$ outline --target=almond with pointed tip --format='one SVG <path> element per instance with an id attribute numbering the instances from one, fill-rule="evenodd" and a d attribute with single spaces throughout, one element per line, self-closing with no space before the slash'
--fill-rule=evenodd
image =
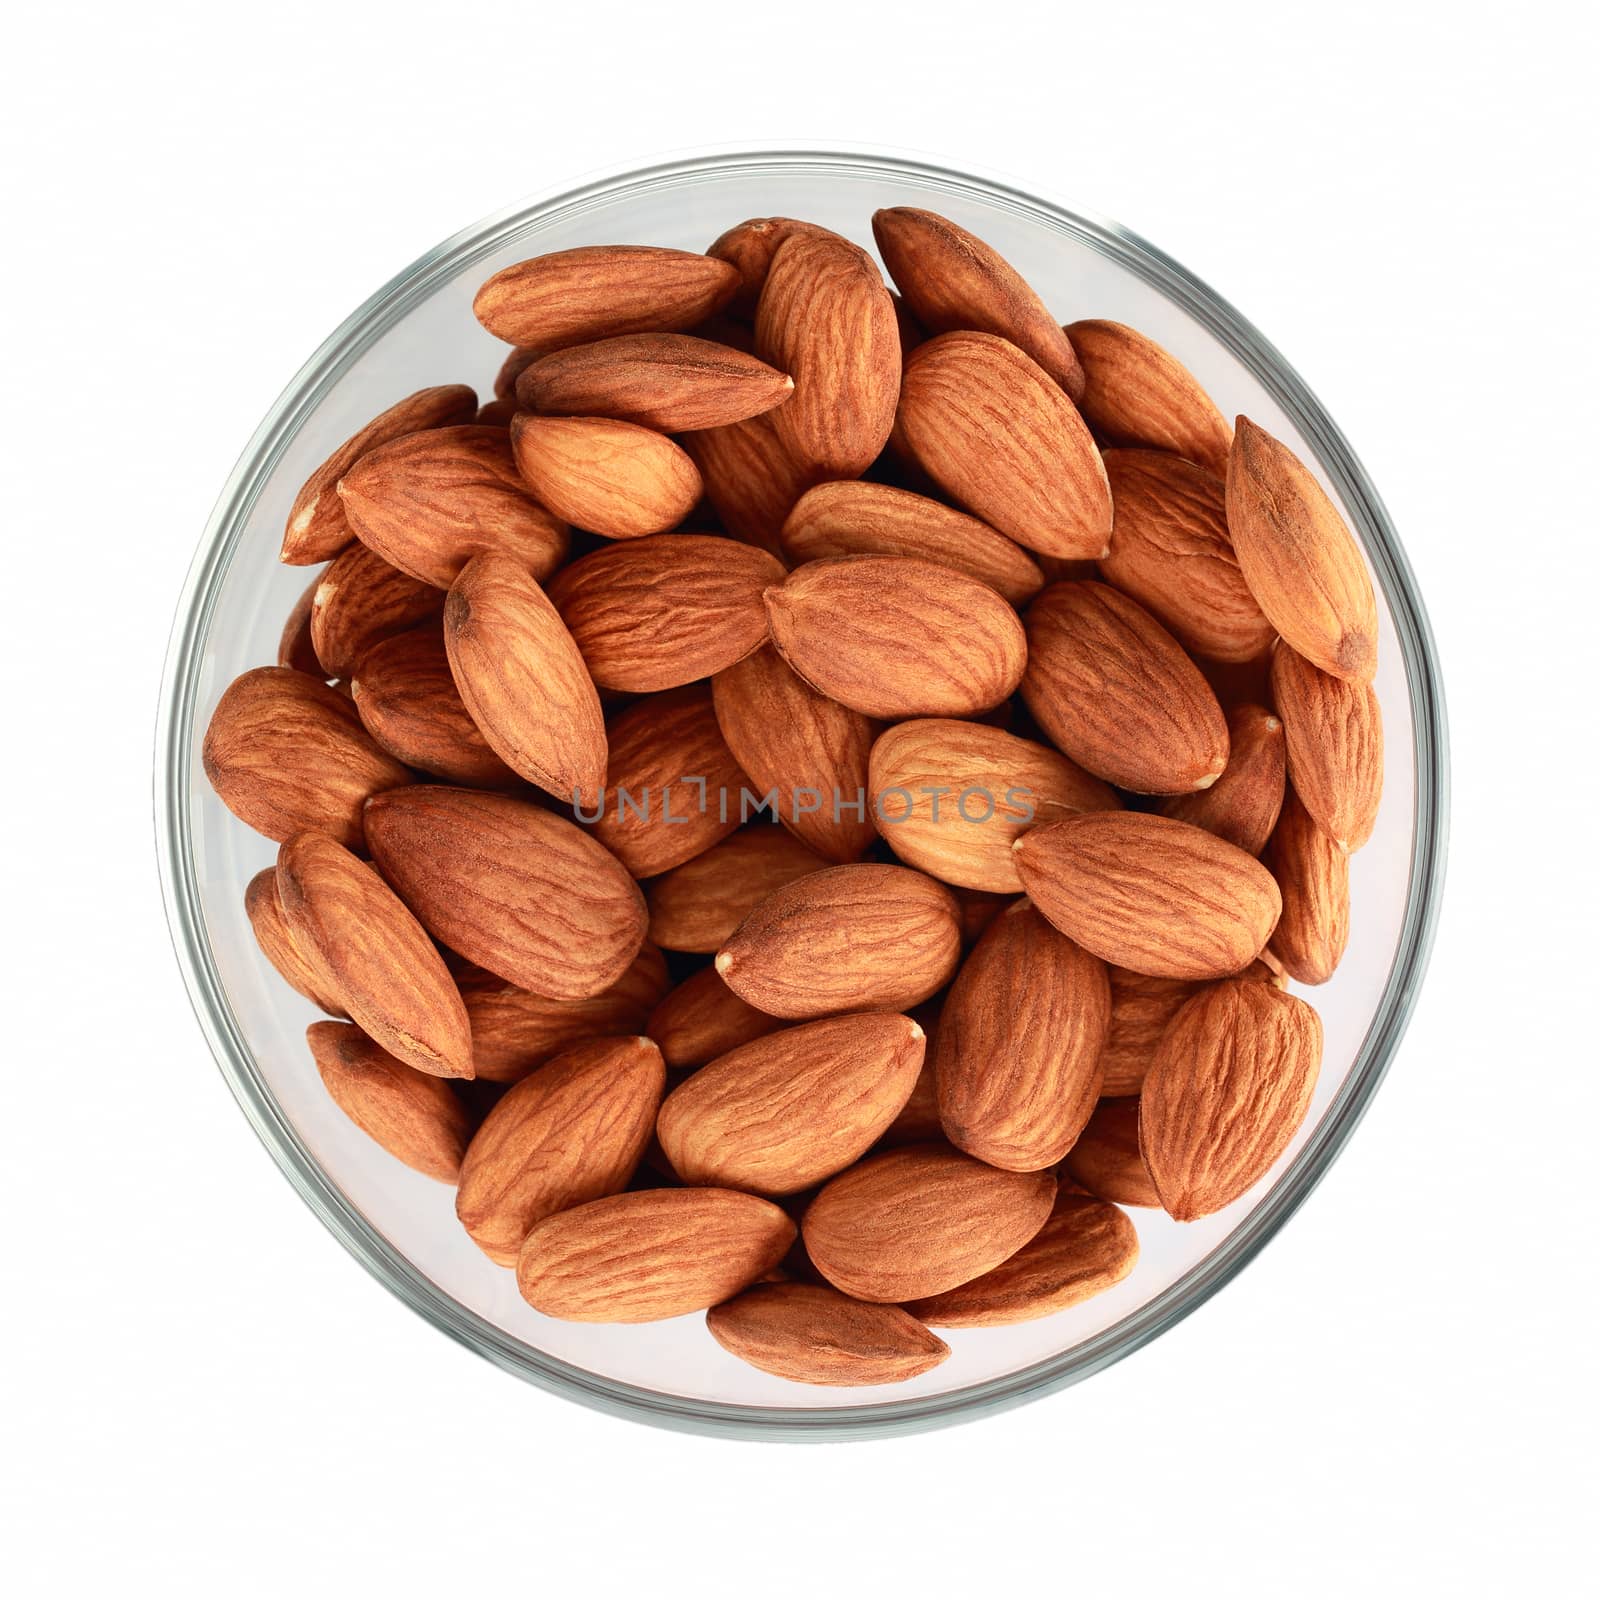
<path id="1" fill-rule="evenodd" d="M 721 428 L 701 430 L 683 436 L 681 443 L 701 473 L 706 496 L 727 532 L 735 538 L 781 556 L 780 532 L 790 511 L 802 494 L 819 480 L 816 469 L 796 461 L 779 438 L 770 413 Z"/>
<path id="2" fill-rule="evenodd" d="M 828 865 L 827 861 L 788 830 L 755 822 L 653 881 L 649 889 L 650 937 L 667 950 L 713 954 L 733 933 L 752 908 L 775 889 Z"/>
<path id="3" fill-rule="evenodd" d="M 1135 1095 L 1102 1099 L 1062 1165 L 1064 1174 L 1095 1196 L 1120 1205 L 1160 1209 L 1161 1202 L 1139 1148 L 1139 1097 Z"/>
<path id="4" fill-rule="evenodd" d="M 1270 949 L 1291 978 L 1311 986 L 1325 983 L 1333 976 L 1347 949 L 1350 925 L 1349 856 L 1314 820 L 1291 787 L 1286 795 L 1283 810 L 1263 858 L 1279 886 L 1284 909 L 1272 936 Z"/>
<path id="5" fill-rule="evenodd" d="M 245 909 L 259 948 L 282 978 L 296 991 L 330 1016 L 345 1018 L 346 1012 L 329 975 L 296 943 L 284 917 L 278 896 L 275 867 L 266 867 L 253 876 L 246 888 Z"/>
<path id="6" fill-rule="evenodd" d="M 1227 766 L 1215 784 L 1197 792 L 1172 797 L 1162 804 L 1163 814 L 1198 825 L 1252 855 L 1259 855 L 1270 837 L 1282 807 L 1285 784 L 1285 733 L 1280 719 L 1258 705 L 1240 705 L 1231 710 L 1227 716 L 1229 755 Z"/>
<path id="7" fill-rule="evenodd" d="M 444 602 L 443 592 L 400 571 L 363 544 L 355 543 L 328 566 L 315 590 L 309 627 L 313 647 L 325 677 L 348 679 L 364 655 L 376 644 L 441 614 Z"/>
<path id="8" fill-rule="evenodd" d="M 783 1026 L 782 1021 L 756 1009 L 730 991 L 714 967 L 706 967 L 677 986 L 658 1003 L 648 1022 L 646 1032 L 658 1042 L 668 1066 L 674 1070 L 700 1066 Z"/>
<path id="9" fill-rule="evenodd" d="M 732 314 L 753 319 L 775 254 L 784 241 L 795 235 L 821 236 L 844 242 L 841 236 L 810 222 L 786 217 L 765 217 L 749 219 L 727 230 L 707 248 L 707 255 L 730 263 L 740 274 L 740 288 L 728 308 Z"/>

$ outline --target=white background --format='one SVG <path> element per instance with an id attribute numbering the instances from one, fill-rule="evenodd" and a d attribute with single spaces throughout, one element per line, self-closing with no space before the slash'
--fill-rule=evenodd
<path id="1" fill-rule="evenodd" d="M 814 1593 L 1260 1595 L 1578 1593 L 1593 1582 L 1596 1127 L 1595 971 L 1596 101 L 1569 5 L 888 6 L 392 4 L 33 8 L 7 25 L 3 379 L 6 547 L 3 1156 L 5 1238 L 0 1582 L 22 1594 L 174 1593 Z M 689 1439 L 598 1417 L 518 1384 L 435 1334 L 364 1275 L 294 1196 L 235 1108 L 189 1014 L 159 909 L 148 793 L 158 676 L 173 604 L 216 492 L 251 430 L 306 354 L 368 293 L 436 240 L 531 190 L 699 143 L 800 144 L 819 140 L 904 146 L 1118 218 L 1177 256 L 1265 329 L 1337 417 L 1387 499 L 1434 617 L 1453 717 L 1455 799 L 1447 909 L 1427 988 L 1397 1065 L 1346 1155 L 1278 1240 L 1228 1291 L 1154 1346 L 1079 1388 L 982 1424 L 886 1444 L 795 1448 Z"/>

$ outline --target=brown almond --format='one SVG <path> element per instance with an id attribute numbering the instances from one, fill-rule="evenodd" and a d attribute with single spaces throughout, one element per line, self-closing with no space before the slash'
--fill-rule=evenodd
<path id="1" fill-rule="evenodd" d="M 322 579 L 320 572 L 303 591 L 286 619 L 280 638 L 277 656 L 277 665 L 321 678 L 324 674 L 311 641 L 310 625 L 312 602 Z"/>
<path id="2" fill-rule="evenodd" d="M 253 876 L 246 888 L 245 907 L 257 944 L 272 966 L 293 989 L 329 1015 L 344 1019 L 346 1011 L 328 974 L 296 944 L 284 917 L 278 896 L 275 867 L 267 867 Z"/>
<path id="3" fill-rule="evenodd" d="M 729 307 L 730 313 L 753 319 L 775 254 L 786 240 L 795 235 L 823 236 L 843 242 L 840 236 L 815 224 L 787 217 L 766 217 L 749 219 L 727 230 L 708 247 L 707 254 L 730 264 L 740 273 L 740 287 Z"/>
<path id="4" fill-rule="evenodd" d="M 1283 910 L 1271 940 L 1271 951 L 1291 978 L 1309 985 L 1325 983 L 1334 975 L 1348 944 L 1350 924 L 1349 858 L 1333 838 L 1319 827 L 1291 787 L 1285 797 L 1283 810 L 1263 858 L 1281 890 Z"/>
<path id="5" fill-rule="evenodd" d="M 651 939 L 668 950 L 710 954 L 726 941 L 756 904 L 776 889 L 829 863 L 786 829 L 754 823 L 655 880 L 648 891 Z"/>
<path id="6" fill-rule="evenodd" d="M 647 1033 L 658 1042 L 669 1069 L 698 1067 L 782 1026 L 782 1021 L 758 1010 L 734 994 L 711 965 L 682 982 L 659 1002 L 648 1021 Z"/>
<path id="7" fill-rule="evenodd" d="M 337 557 L 324 572 L 314 594 L 310 623 L 311 643 L 326 678 L 348 678 L 366 653 L 378 643 L 441 614 L 445 597 L 440 590 L 404 574 L 359 542 Z"/>
<path id="8" fill-rule="evenodd" d="M 1283 801 L 1286 757 L 1283 725 L 1279 718 L 1257 705 L 1240 705 L 1227 714 L 1229 761 L 1218 781 L 1207 789 L 1166 799 L 1161 808 L 1164 814 L 1203 828 L 1252 855 L 1259 855 L 1275 827 Z"/>
<path id="9" fill-rule="evenodd" d="M 1098 1198 L 1126 1206 L 1158 1208 L 1162 1205 L 1139 1148 L 1139 1099 L 1137 1095 L 1103 1099 L 1063 1162 L 1063 1173 Z"/>
<path id="10" fill-rule="evenodd" d="M 816 469 L 796 461 L 779 438 L 770 413 L 724 427 L 685 434 L 681 442 L 700 472 L 706 495 L 726 531 L 735 538 L 781 556 L 780 532 L 793 505 L 817 480 Z"/>
<path id="11" fill-rule="evenodd" d="M 1111 1007 L 1109 1026 L 1101 1057 L 1102 1095 L 1109 1098 L 1138 1094 L 1161 1036 L 1176 1013 L 1199 988 L 1198 981 L 1164 977 L 1153 977 L 1114 965 L 1108 968 Z"/>

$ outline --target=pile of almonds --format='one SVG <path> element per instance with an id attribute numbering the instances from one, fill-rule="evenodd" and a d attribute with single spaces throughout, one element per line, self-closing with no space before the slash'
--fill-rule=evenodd
<path id="1" fill-rule="evenodd" d="M 733 1355 L 799 1383 L 890 1384 L 929 1370 L 949 1354 L 934 1330 L 1011 1323 L 1071 1307 L 1130 1273 L 1139 1245 L 1125 1206 L 1201 1218 L 1245 1195 L 1286 1148 L 1308 1110 L 1323 1048 L 1318 1014 L 1286 987 L 1328 980 L 1349 937 L 1348 857 L 1372 832 L 1382 780 L 1374 592 L 1357 545 L 1310 471 L 1247 418 L 1231 430 L 1190 373 L 1159 345 L 1114 321 L 1061 324 L 992 248 L 938 214 L 898 207 L 872 219 L 880 259 L 822 227 L 778 217 L 740 223 L 700 255 L 645 246 L 580 248 L 514 264 L 482 285 L 475 312 L 512 349 L 488 404 L 460 385 L 421 390 L 376 417 L 311 476 L 290 512 L 282 559 L 322 567 L 285 626 L 278 665 L 246 672 L 223 693 L 203 744 L 207 775 L 233 813 L 282 847 L 245 893 L 249 918 L 268 961 L 331 1018 L 308 1028 L 311 1053 L 333 1099 L 396 1159 L 455 1187 L 466 1232 L 548 1317 L 634 1323 L 698 1312 Z"/>

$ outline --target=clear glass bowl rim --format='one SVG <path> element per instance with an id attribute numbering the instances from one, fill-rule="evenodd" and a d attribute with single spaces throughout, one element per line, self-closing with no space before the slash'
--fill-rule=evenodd
<path id="1" fill-rule="evenodd" d="M 1381 500 L 1339 429 L 1281 354 L 1229 304 L 1162 251 L 1111 220 L 1065 209 L 1000 181 L 883 150 L 809 148 L 789 150 L 702 150 L 641 167 L 619 168 L 525 201 L 462 231 L 419 258 L 348 317 L 301 369 L 257 429 L 218 499 L 180 598 L 163 677 L 156 741 L 154 794 L 158 863 L 171 934 L 193 1008 L 228 1085 L 259 1137 L 300 1195 L 357 1260 L 413 1310 L 472 1350 L 525 1381 L 598 1410 L 658 1426 L 711 1435 L 821 1441 L 902 1434 L 965 1421 L 1029 1401 L 1083 1379 L 1156 1338 L 1215 1294 L 1261 1250 L 1307 1197 L 1351 1136 L 1396 1053 L 1425 973 L 1442 900 L 1448 817 L 1448 739 L 1440 669 L 1432 634 L 1411 570 Z M 815 1410 L 748 1406 L 688 1399 L 601 1378 L 524 1345 L 443 1293 L 373 1229 L 312 1157 L 266 1087 L 228 1002 L 206 933 L 193 861 L 190 810 L 192 736 L 201 654 L 215 600 L 259 490 L 290 440 L 333 385 L 372 342 L 444 282 L 534 222 L 636 191 L 723 176 L 798 167 L 893 179 L 1012 208 L 1074 236 L 1151 284 L 1199 322 L 1250 370 L 1307 438 L 1355 522 L 1393 615 L 1407 674 L 1415 748 L 1416 797 L 1407 902 L 1394 964 L 1357 1059 L 1314 1133 L 1273 1188 L 1217 1249 L 1165 1291 L 1094 1338 L 1015 1373 L 939 1396 Z"/>

